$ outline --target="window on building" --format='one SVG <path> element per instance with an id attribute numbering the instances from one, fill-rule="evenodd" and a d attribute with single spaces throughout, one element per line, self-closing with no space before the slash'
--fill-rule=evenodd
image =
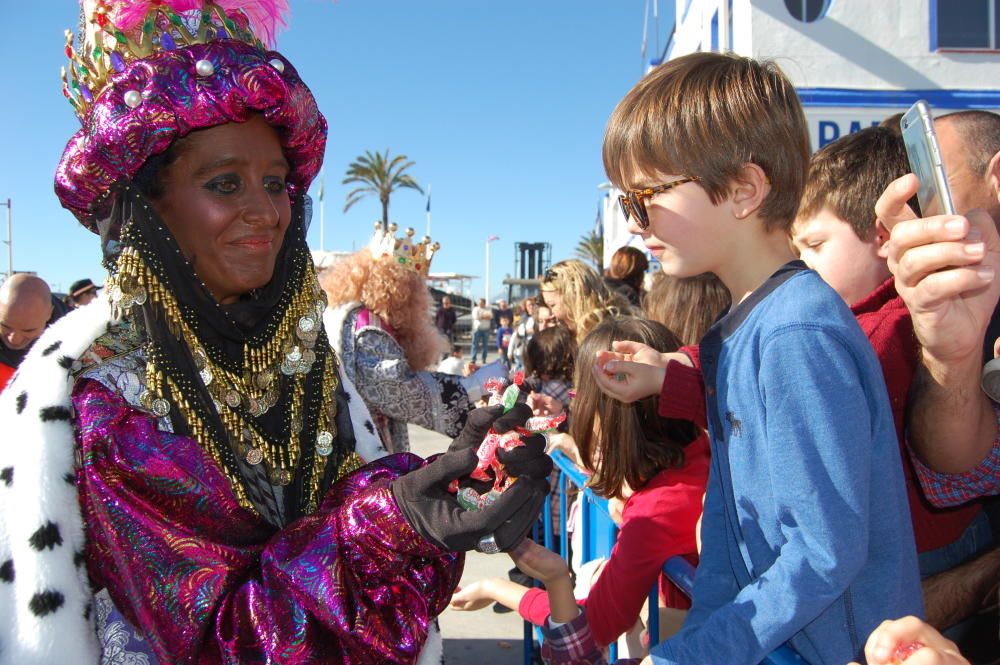
<path id="1" fill-rule="evenodd" d="M 804 22 L 814 22 L 824 17 L 829 9 L 832 0 L 784 0 L 785 6 L 793 17 L 798 20 Z"/>
<path id="2" fill-rule="evenodd" d="M 931 5 L 936 25 L 936 48 L 981 49 L 999 49 L 998 32 L 1000 32 L 1000 0 L 938 0 Z"/>

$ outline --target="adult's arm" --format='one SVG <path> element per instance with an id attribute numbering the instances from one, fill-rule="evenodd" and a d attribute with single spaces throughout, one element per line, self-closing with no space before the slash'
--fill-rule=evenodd
<path id="1" fill-rule="evenodd" d="M 225 476 L 194 439 L 158 431 L 154 417 L 130 408 L 121 398 L 95 382 L 83 382 L 74 394 L 83 464 L 78 476 L 79 495 L 87 532 L 86 562 L 91 579 L 107 588 L 118 609 L 147 637 L 160 662 L 218 663 L 225 662 L 322 662 L 336 652 L 347 663 L 415 662 L 432 619 L 444 609 L 461 573 L 462 555 L 447 552 L 420 537 L 404 518 L 391 494 L 389 482 L 423 464 L 418 457 L 401 453 L 368 465 L 332 485 L 317 511 L 277 531 L 239 506 Z"/>
<path id="2" fill-rule="evenodd" d="M 451 437 L 457 436 L 461 431 L 471 407 L 467 391 L 459 376 L 435 372 L 417 371 L 411 368 L 400 345 L 385 331 L 369 328 L 361 331 L 355 338 L 355 384 L 366 403 L 373 406 L 380 412 L 392 418 L 424 427 Z"/>
<path id="3" fill-rule="evenodd" d="M 930 468 L 911 450 L 911 460 L 925 496 L 934 506 L 945 508 L 960 505 L 981 497 L 1000 494 L 1000 404 L 990 403 L 997 425 L 991 449 L 981 461 L 972 468 L 961 473 L 946 473 Z"/>
<path id="4" fill-rule="evenodd" d="M 926 622 L 940 631 L 952 626 L 974 613 L 996 603 L 998 586 L 1000 586 L 1000 547 L 997 547 L 973 560 L 922 581 L 922 586 L 927 612 Z"/>
<path id="5" fill-rule="evenodd" d="M 896 289 L 910 311 L 916 336 L 923 350 L 911 392 L 908 423 L 910 445 L 931 468 L 948 473 L 961 473 L 973 468 L 989 454 L 997 434 L 997 425 L 989 398 L 980 390 L 984 336 L 1000 295 L 1000 280 L 995 277 L 1000 264 L 1000 240 L 993 219 L 983 211 L 970 211 L 966 217 L 943 215 L 917 220 L 904 202 L 917 191 L 917 178 L 911 174 L 892 182 L 875 205 L 879 222 L 892 231 L 888 245 L 888 264 L 895 277 Z"/>

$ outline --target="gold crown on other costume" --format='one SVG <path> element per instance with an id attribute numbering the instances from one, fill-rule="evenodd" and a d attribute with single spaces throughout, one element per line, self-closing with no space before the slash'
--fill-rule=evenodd
<path id="1" fill-rule="evenodd" d="M 427 277 L 433 256 L 440 248 L 440 244 L 435 241 L 432 245 L 430 237 L 425 236 L 418 242 L 414 241 L 415 230 L 407 227 L 404 238 L 396 238 L 397 225 L 392 223 L 385 229 L 381 222 L 376 222 L 374 233 L 369 245 L 369 250 L 375 260 L 392 260 Z"/>
<path id="2" fill-rule="evenodd" d="M 113 19 L 126 6 L 137 7 L 142 12 L 142 2 L 135 1 L 113 3 L 109 0 L 83 0 L 81 12 L 81 22 L 78 48 L 73 50 L 74 34 L 66 29 L 65 53 L 70 65 L 62 70 L 63 93 L 82 121 L 90 107 L 108 86 L 112 76 L 127 69 L 132 62 L 146 58 L 155 53 L 223 39 L 237 40 L 263 50 L 266 45 L 251 32 L 249 17 L 240 9 L 227 11 L 210 0 L 197 9 L 178 11 L 171 7 L 168 0 L 145 0 L 147 9 L 141 22 L 124 30 L 118 28 Z M 205 60 L 198 63 L 198 75 L 210 76 L 212 63 Z M 134 106 L 127 97 L 125 102 L 133 107 L 142 102 L 136 98 Z"/>

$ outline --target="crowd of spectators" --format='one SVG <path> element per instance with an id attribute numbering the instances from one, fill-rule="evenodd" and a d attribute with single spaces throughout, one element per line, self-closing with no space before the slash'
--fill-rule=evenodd
<path id="1" fill-rule="evenodd" d="M 517 567 L 544 583 L 548 591 L 524 589 L 506 579 L 483 580 L 456 593 L 452 607 L 469 611 L 496 600 L 544 628 L 546 663 L 604 663 L 603 648 L 642 626 L 641 609 L 628 590 L 654 584 L 640 573 L 688 535 L 651 525 L 681 503 L 651 506 L 643 500 L 662 473 L 679 474 L 699 453 L 690 438 L 656 468 L 644 467 L 658 458 L 641 447 L 657 437 L 621 426 L 622 409 L 649 428 L 649 404 L 662 423 L 694 422 L 710 441 L 712 472 L 699 480 L 704 497 L 693 605 L 679 621 L 664 621 L 663 642 L 649 653 L 639 644 L 621 663 L 757 662 L 779 646 L 788 645 L 807 662 L 934 663 L 997 662 L 1000 590 L 1000 428 L 1000 407 L 980 387 L 983 365 L 1000 345 L 1000 237 L 1000 116 L 981 110 L 941 115 L 935 124 L 958 215 L 922 216 L 898 123 L 863 129 L 809 153 L 797 100 L 778 69 L 748 60 L 701 54 L 659 68 L 631 91 L 610 120 L 604 148 L 607 173 L 620 189 L 630 228 L 659 260 L 664 272 L 652 275 L 634 247 L 620 249 L 606 276 L 577 260 L 558 261 L 543 276 L 539 305 L 548 309 L 543 318 L 577 343 L 572 384 L 563 392 L 540 389 L 528 399 L 538 415 L 569 412 L 569 432 L 550 436 L 550 444 L 576 460 L 622 521 L 621 540 L 595 575 L 529 542 L 510 554 Z M 542 328 L 540 306 L 532 312 L 535 331 L 518 366 L 547 383 L 562 353 Z M 706 118 L 685 114 L 684 97 L 729 100 L 712 110 L 716 131 L 754 157 L 748 163 L 723 150 L 720 137 L 697 130 Z M 739 124 L 728 108 L 762 105 L 755 135 L 746 136 L 717 129 Z M 664 324 L 680 349 L 666 349 L 646 337 L 607 332 Z M 770 102 L 726 83 L 726 69 L 756 80 Z M 641 516 L 664 542 L 647 535 L 647 548 L 633 548 L 630 525 Z M 659 580 L 661 607 L 679 608 L 664 579 Z M 671 108 L 679 120 L 650 111 Z"/>
<path id="2" fill-rule="evenodd" d="M 487 376 L 522 374 L 534 416 L 567 415 L 566 423 L 547 437 L 548 450 L 560 449 L 588 475 L 591 489 L 608 499 L 621 529 L 615 549 L 588 573 L 527 540 L 510 553 L 518 570 L 544 583 L 544 591 L 502 578 L 473 582 L 455 593 L 451 607 L 469 612 L 497 602 L 544 629 L 547 663 L 605 663 L 604 649 L 624 636 L 638 635 L 620 663 L 757 663 L 778 647 L 789 646 L 809 663 L 889 665 L 913 653 L 914 663 L 997 663 L 1000 585 L 1000 405 L 980 388 L 983 365 L 1000 352 L 1000 115 L 981 110 L 942 115 L 934 122 L 958 215 L 924 215 L 898 127 L 889 122 L 844 136 L 810 155 L 802 110 L 789 82 L 776 67 L 743 58 L 703 53 L 671 61 L 644 78 L 613 112 L 605 137 L 604 160 L 630 226 L 663 268 L 653 272 L 646 252 L 630 246 L 617 250 L 605 275 L 578 259 L 561 260 L 544 271 L 537 295 L 515 303 L 478 301 L 471 309 L 469 360 L 457 335 L 459 314 L 446 295 L 432 314 L 424 276 L 361 251 L 325 275 L 330 341 L 373 416 L 368 425 L 391 453 L 408 451 L 407 425 L 415 423 L 458 438 Z M 0 385 L 6 385 L 43 331 L 69 308 L 86 307 L 101 289 L 88 278 L 74 283 L 63 301 L 37 276 L 18 274 L 0 285 Z M 687 598 L 662 575 L 663 560 L 680 555 L 699 566 L 692 598 Z M 653 586 L 662 606 L 661 643 L 649 653 L 643 640 L 642 604 Z M 693 112 L 689 99 L 713 99 L 720 103 Z"/>

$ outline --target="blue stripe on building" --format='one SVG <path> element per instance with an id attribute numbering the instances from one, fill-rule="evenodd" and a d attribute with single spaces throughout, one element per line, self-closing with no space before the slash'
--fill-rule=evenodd
<path id="1" fill-rule="evenodd" d="M 952 90 L 942 89 L 920 90 L 887 90 L 824 88 L 798 88 L 797 91 L 804 106 L 817 107 L 906 108 L 919 99 L 925 99 L 933 108 L 956 109 L 1000 109 L 1000 90 Z"/>

